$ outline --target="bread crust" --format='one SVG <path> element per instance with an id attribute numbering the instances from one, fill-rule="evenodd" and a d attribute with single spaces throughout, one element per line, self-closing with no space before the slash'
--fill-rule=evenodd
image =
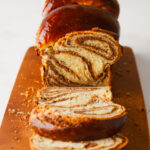
<path id="1" fill-rule="evenodd" d="M 85 5 L 97 7 L 108 11 L 112 13 L 112 14 L 118 18 L 120 10 L 119 5 L 117 0 L 46 0 L 45 5 L 43 11 L 43 16 L 45 16 L 50 12 L 55 9 L 62 6 L 68 5 L 75 4 L 75 3 L 79 5 Z"/>
<path id="2" fill-rule="evenodd" d="M 110 13 L 104 10 L 96 8 L 96 7 L 81 5 L 67 5 L 69 6 L 64 6 L 56 9 L 47 15 L 43 20 L 41 24 L 37 33 L 36 42 L 36 49 L 42 50 L 49 46 L 53 46 L 56 41 L 60 38 L 64 36 L 68 33 L 75 31 L 90 30 L 95 27 L 98 27 L 106 30 L 111 31 L 119 35 L 120 30 L 119 23 L 116 18 Z"/>

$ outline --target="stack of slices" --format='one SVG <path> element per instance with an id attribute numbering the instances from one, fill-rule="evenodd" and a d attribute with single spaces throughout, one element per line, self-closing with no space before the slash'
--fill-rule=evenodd
<path id="1" fill-rule="evenodd" d="M 109 150 L 113 148 L 121 149 L 123 147 L 127 144 L 127 138 L 117 134 L 124 124 L 126 119 L 126 110 L 123 106 L 116 104 L 111 101 L 112 95 L 110 87 L 81 87 L 77 88 L 71 87 L 56 87 L 54 88 L 50 87 L 44 88 L 38 92 L 36 99 L 37 99 L 37 107 L 33 109 L 30 118 L 30 124 L 36 133 L 31 139 L 32 147 L 36 148 L 40 147 L 42 149 L 51 149 L 49 148 L 58 149 L 93 149 L 95 150 L 100 149 Z"/>
<path id="2" fill-rule="evenodd" d="M 41 57 L 43 66 L 41 70 L 42 77 L 45 87 L 38 91 L 36 98 L 37 105 L 31 112 L 29 123 L 34 131 L 34 135 L 30 138 L 31 148 L 35 150 L 107 150 L 120 150 L 126 146 L 128 142 L 128 139 L 118 133 L 125 123 L 127 115 L 125 107 L 113 102 L 113 98 L 111 90 L 111 81 L 112 77 L 111 72 L 111 66 L 118 61 L 122 54 L 121 46 L 119 44 L 117 40 L 119 37 L 119 24 L 115 15 L 118 7 L 117 1 L 111 0 L 59 0 L 47 0 L 44 9 L 44 18 L 37 34 L 36 45 L 36 49 Z M 75 6 L 74 3 L 78 3 Z"/>

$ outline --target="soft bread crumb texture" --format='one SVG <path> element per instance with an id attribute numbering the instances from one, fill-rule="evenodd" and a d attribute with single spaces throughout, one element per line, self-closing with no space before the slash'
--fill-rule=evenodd
<path id="1" fill-rule="evenodd" d="M 123 106 L 116 104 L 111 101 L 112 99 L 112 94 L 111 89 L 108 85 L 108 87 L 90 88 L 57 88 L 59 87 L 51 88 L 44 88 L 37 94 L 38 107 L 36 108 L 32 111 L 32 115 L 30 116 L 30 120 L 33 120 L 37 118 L 43 120 L 45 115 L 47 118 L 52 115 L 57 116 L 67 116 L 81 118 L 101 119 L 108 120 L 114 118 L 120 117 L 126 114 L 126 110 Z"/>
<path id="2" fill-rule="evenodd" d="M 121 136 L 117 135 L 112 137 L 107 138 L 93 141 L 79 142 L 66 142 L 54 140 L 49 139 L 38 135 L 35 135 L 30 139 L 32 147 L 43 150 L 51 150 L 55 149 L 68 150 L 113 150 L 111 149 L 119 150 L 127 145 L 128 141 L 126 137 Z"/>
<path id="3" fill-rule="evenodd" d="M 84 86 L 90 85 L 95 86 L 100 84 L 98 83 L 102 83 L 104 79 L 108 77 L 107 73 L 111 65 L 113 64 L 120 58 L 121 54 L 121 47 L 111 34 L 106 33 L 103 31 L 97 29 L 97 30 L 82 31 L 74 32 L 68 34 L 64 37 L 60 39 L 55 43 L 53 47 L 49 47 L 45 49 L 45 52 L 42 57 L 42 61 L 44 68 L 45 72 L 45 76 L 44 79 L 46 80 L 47 84 L 51 84 L 52 80 L 57 86 L 57 84 L 68 85 L 81 85 L 79 86 L 86 85 Z"/>

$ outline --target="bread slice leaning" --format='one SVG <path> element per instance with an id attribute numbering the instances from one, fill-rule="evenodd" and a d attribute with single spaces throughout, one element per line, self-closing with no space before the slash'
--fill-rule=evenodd
<path id="1" fill-rule="evenodd" d="M 113 103 L 111 100 L 112 97 L 110 87 L 90 88 L 85 87 L 85 88 L 60 88 L 54 87 L 56 88 L 46 88 L 41 91 L 38 96 L 38 106 L 35 108 L 33 110 L 30 117 L 30 124 L 35 131 L 39 134 L 43 136 L 48 137 L 55 140 L 72 141 L 91 140 L 113 136 L 115 134 L 121 129 L 125 122 L 126 118 L 126 110 L 123 106 Z"/>
<path id="2" fill-rule="evenodd" d="M 119 135 L 115 135 L 115 136 L 103 139 L 99 139 L 94 141 L 95 140 L 89 141 L 71 142 L 67 142 L 52 140 L 48 138 L 43 137 L 37 134 L 30 138 L 30 144 L 31 150 L 120 150 L 126 146 L 128 142 L 128 139 L 126 137 Z"/>

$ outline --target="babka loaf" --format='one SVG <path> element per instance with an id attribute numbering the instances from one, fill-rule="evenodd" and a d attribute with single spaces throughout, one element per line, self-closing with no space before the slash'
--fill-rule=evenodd
<path id="1" fill-rule="evenodd" d="M 108 11 L 112 13 L 117 17 L 119 16 L 119 5 L 117 0 L 46 0 L 45 5 L 43 11 L 43 16 L 45 16 L 50 12 L 55 9 L 62 6 L 74 4 L 83 5 L 87 5 L 97 7 Z"/>
<path id="2" fill-rule="evenodd" d="M 36 49 L 41 52 L 41 51 L 50 46 L 53 46 L 54 44 L 59 38 L 63 37 L 68 33 L 76 31 L 90 30 L 93 28 L 97 27 L 116 33 L 116 37 L 120 35 L 119 34 L 120 29 L 118 21 L 116 17 L 107 11 L 94 7 L 90 6 L 80 5 L 70 5 L 66 6 L 60 7 L 49 13 L 43 20 L 39 28 L 36 39 Z"/>
<path id="3" fill-rule="evenodd" d="M 65 37 L 61 38 L 55 43 L 53 47 L 49 47 L 45 49 L 42 59 L 43 68 L 42 75 L 46 85 L 61 86 L 100 86 L 109 85 L 111 80 L 111 75 L 110 66 L 116 62 L 120 58 L 121 54 L 121 48 L 117 41 L 107 31 L 97 28 L 87 31 L 78 31 L 67 34 Z"/>
<path id="4" fill-rule="evenodd" d="M 93 140 L 101 138 L 105 138 L 111 136 L 112 136 L 118 132 L 124 124 L 126 119 L 126 110 L 123 106 L 113 103 L 111 100 L 112 95 L 109 87 L 93 88 L 74 88 L 60 88 L 49 88 L 43 89 L 38 99 L 38 106 L 35 108 L 33 110 L 30 117 L 30 124 L 35 131 L 42 136 L 48 137 L 55 140 L 72 141 Z"/>
<path id="5" fill-rule="evenodd" d="M 127 115 L 125 107 L 112 102 L 112 94 L 110 85 L 111 79 L 111 66 L 120 59 L 122 52 L 121 47 L 118 42 L 120 28 L 117 19 L 119 12 L 119 6 L 116 0 L 46 0 L 45 6 L 43 12 L 44 18 L 37 33 L 36 44 L 36 50 L 41 56 L 43 65 L 41 71 L 43 79 L 48 87 L 42 88 L 37 94 L 36 98 L 37 106 L 32 110 L 29 121 L 30 126 L 31 126 L 36 134 L 30 139 L 31 148 L 34 150 L 103 150 L 120 150 L 126 146 L 128 142 L 127 138 L 117 134 L 123 126 L 126 120 Z"/>
<path id="6" fill-rule="evenodd" d="M 43 137 L 38 135 L 35 135 L 31 137 L 30 141 L 30 145 L 32 150 L 120 150 L 124 148 L 127 144 L 128 143 L 128 139 L 126 137 L 119 135 L 118 135 L 111 137 L 108 138 L 89 141 L 71 142 L 67 142 L 52 140 L 48 138 Z"/>

